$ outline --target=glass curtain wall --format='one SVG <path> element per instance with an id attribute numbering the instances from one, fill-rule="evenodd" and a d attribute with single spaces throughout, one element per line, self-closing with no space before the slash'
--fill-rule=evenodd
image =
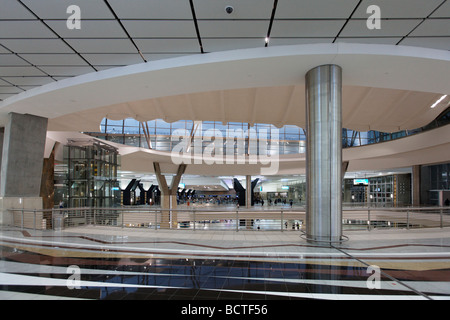
<path id="1" fill-rule="evenodd" d="M 443 164 L 439 164 L 421 167 L 421 202 L 425 204 L 432 205 L 446 206 L 450 205 L 450 163 L 445 163 Z"/>
<path id="2" fill-rule="evenodd" d="M 255 138 L 277 140 L 279 145 L 270 145 L 270 149 L 277 148 L 278 154 L 290 154 L 305 153 L 306 134 L 304 129 L 294 125 L 286 125 L 280 128 L 267 124 L 255 124 L 250 127 L 248 123 L 234 122 L 224 123 L 217 121 L 202 121 L 182 120 L 171 123 L 158 119 L 141 123 L 131 118 L 123 120 L 112 120 L 104 118 L 100 126 L 100 132 L 93 132 L 87 134 L 110 141 L 131 146 L 149 148 L 149 142 L 151 148 L 160 151 L 171 151 L 177 141 L 173 141 L 172 136 L 175 130 L 185 130 L 190 135 L 206 138 L 203 147 L 210 143 L 213 136 L 218 134 L 225 140 L 229 134 L 235 134 L 235 150 L 238 150 L 238 144 L 243 140 L 247 151 L 247 144 L 246 133 L 250 132 L 250 140 Z M 342 144 L 343 148 L 360 146 L 393 140 L 445 125 L 450 124 L 450 107 L 427 126 L 413 130 L 406 130 L 390 133 L 375 131 L 360 132 L 344 128 L 342 133 Z M 196 126 L 200 123 L 201 130 Z M 148 133 L 148 139 L 144 136 Z M 240 136 L 240 132 L 245 133 Z"/>
<path id="3" fill-rule="evenodd" d="M 255 124 L 250 127 L 247 123 L 235 122 L 224 123 L 216 121 L 204 121 L 197 127 L 198 123 L 190 120 L 183 120 L 171 123 L 168 123 L 160 119 L 149 121 L 145 124 L 145 130 L 141 123 L 133 119 L 117 120 L 119 121 L 111 120 L 104 118 L 100 127 L 100 132 L 93 133 L 89 133 L 90 135 L 110 141 L 122 144 L 139 147 L 150 148 L 144 133 L 148 127 L 148 132 L 151 148 L 160 151 L 169 151 L 173 150 L 174 145 L 180 142 L 172 138 L 173 133 L 177 130 L 185 130 L 187 134 L 191 135 L 195 138 L 201 137 L 205 140 L 202 144 L 203 148 L 210 144 L 214 136 L 218 134 L 223 140 L 224 144 L 223 148 L 226 148 L 226 139 L 234 136 L 235 149 L 236 153 L 247 150 L 248 142 L 247 138 L 250 131 L 250 140 L 253 140 L 251 146 L 258 145 L 255 139 L 260 139 L 277 140 L 279 144 L 270 144 L 268 152 L 278 152 L 281 154 L 296 154 L 305 152 L 306 138 L 304 130 L 296 126 L 288 125 L 280 128 L 267 124 Z M 243 143 L 242 151 L 239 149 L 240 143 Z"/>
<path id="4" fill-rule="evenodd" d="M 399 207 L 411 205 L 411 174 L 393 174 L 395 175 L 390 175 L 356 179 L 345 179 L 343 186 L 344 190 L 344 200 L 345 204 L 351 206 L 365 205 L 376 207 Z"/>

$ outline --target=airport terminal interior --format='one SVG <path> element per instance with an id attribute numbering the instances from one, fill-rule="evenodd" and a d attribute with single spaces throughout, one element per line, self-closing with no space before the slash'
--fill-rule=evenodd
<path id="1" fill-rule="evenodd" d="M 128 0 L 0 0 L 0 300 L 123 300 L 238 301 L 232 309 L 215 310 L 219 313 L 264 315 L 270 312 L 270 300 L 450 300 L 450 0 Z M 242 302 L 265 300 L 251 309 L 244 308 Z M 173 312 L 181 314 L 199 311 L 180 307 Z"/>

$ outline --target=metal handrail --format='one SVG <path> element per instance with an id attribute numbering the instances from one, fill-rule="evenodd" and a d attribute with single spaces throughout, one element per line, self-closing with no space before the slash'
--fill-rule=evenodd
<path id="1" fill-rule="evenodd" d="M 91 207 L 71 208 L 36 209 L 9 209 L 13 217 L 13 225 L 33 229 L 45 229 L 42 220 L 51 219 L 49 224 L 53 229 L 58 218 L 62 224 L 61 228 L 83 225 L 107 225 L 124 227 L 129 226 L 138 226 L 153 227 L 154 229 L 163 228 L 163 213 L 169 217 L 169 229 L 180 228 L 180 224 L 185 222 L 186 228 L 190 228 L 192 222 L 192 229 L 197 231 L 196 221 L 205 221 L 228 220 L 235 222 L 233 230 L 240 231 L 240 220 L 244 220 L 246 226 L 246 220 L 277 220 L 272 230 L 286 231 L 286 222 L 306 219 L 306 207 L 297 207 L 291 208 L 287 206 L 270 208 L 255 208 L 217 207 L 213 209 L 197 207 L 185 208 L 165 209 L 158 207 L 141 206 L 135 207 L 126 207 L 115 207 L 95 208 Z M 450 226 L 450 207 L 372 207 L 359 207 L 343 208 L 343 219 L 354 218 L 353 213 L 361 213 L 356 220 L 365 222 L 369 231 L 376 227 L 372 222 L 378 221 L 374 216 L 394 213 L 401 215 L 382 217 L 390 219 L 396 224 L 400 224 L 408 229 L 412 227 L 428 227 L 425 220 L 429 218 L 430 225 L 436 227 Z M 414 215 L 423 214 L 421 222 L 425 225 L 419 225 Z M 431 215 L 436 219 L 430 220 Z M 138 220 L 145 217 L 145 220 Z M 176 214 L 177 218 L 172 217 Z"/>

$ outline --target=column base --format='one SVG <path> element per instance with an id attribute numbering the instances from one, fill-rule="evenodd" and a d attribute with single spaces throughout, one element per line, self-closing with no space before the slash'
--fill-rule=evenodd
<path id="1" fill-rule="evenodd" d="M 173 210 L 177 208 L 176 196 L 171 195 L 169 196 L 165 195 L 161 195 L 161 209 L 163 210 L 161 213 L 160 229 L 176 229 L 178 225 L 178 221 L 177 210 Z"/>
<path id="2" fill-rule="evenodd" d="M 327 237 L 315 236 L 304 234 L 300 236 L 309 243 L 312 244 L 324 246 L 330 246 L 343 243 L 343 242 L 348 241 L 348 237 L 343 235 L 342 235 L 338 237 Z"/>

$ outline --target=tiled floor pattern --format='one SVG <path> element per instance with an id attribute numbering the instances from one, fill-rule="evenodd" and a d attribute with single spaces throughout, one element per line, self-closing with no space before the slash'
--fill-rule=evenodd
<path id="1" fill-rule="evenodd" d="M 301 239 L 299 232 L 239 232 L 138 230 L 100 227 L 88 227 L 69 229 L 61 232 L 25 230 L 4 227 L 0 232 L 0 299 L 139 299 L 154 300 L 159 299 L 208 300 L 321 299 L 421 299 L 450 299 L 450 229 L 405 230 L 370 232 L 355 232 L 348 234 L 350 240 L 336 247 L 323 247 L 312 245 Z M 376 276 L 368 266 L 379 266 L 379 282 Z"/>

